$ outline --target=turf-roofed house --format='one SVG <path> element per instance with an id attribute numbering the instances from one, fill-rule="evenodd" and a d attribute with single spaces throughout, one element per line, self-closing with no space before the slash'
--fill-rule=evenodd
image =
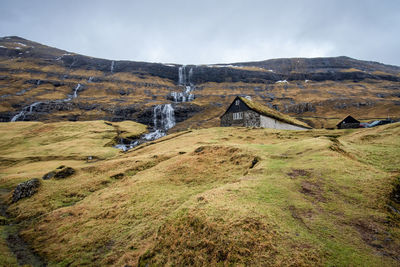
<path id="1" fill-rule="evenodd" d="M 233 126 L 256 127 L 289 130 L 307 130 L 312 128 L 305 123 L 261 104 L 251 100 L 250 97 L 237 96 L 232 103 L 221 117 L 221 126 L 226 127 Z"/>
<path id="2" fill-rule="evenodd" d="M 356 128 L 360 128 L 360 121 L 359 121 L 351 116 L 349 114 L 347 117 L 337 124 L 338 129 L 343 129 Z"/>

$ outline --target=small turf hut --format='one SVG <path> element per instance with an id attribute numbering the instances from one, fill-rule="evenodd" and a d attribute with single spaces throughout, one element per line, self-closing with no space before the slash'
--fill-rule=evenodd
<path id="1" fill-rule="evenodd" d="M 340 129 L 358 128 L 360 128 L 360 121 L 356 120 L 356 119 L 349 115 L 347 117 L 337 124 L 337 128 Z"/>
<path id="2" fill-rule="evenodd" d="M 221 121 L 220 125 L 223 127 L 236 126 L 270 128 L 274 129 L 295 130 L 303 130 L 312 129 L 307 124 L 282 113 L 251 100 L 249 97 L 245 97 L 237 96 L 228 108 L 224 114 L 220 117 Z"/>

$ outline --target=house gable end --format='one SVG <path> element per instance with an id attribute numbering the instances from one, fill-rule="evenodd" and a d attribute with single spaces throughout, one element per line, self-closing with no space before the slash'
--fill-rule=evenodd
<path id="1" fill-rule="evenodd" d="M 225 112 L 221 117 L 229 113 L 233 113 L 246 111 L 251 109 L 238 97 L 236 97 L 228 108 Z M 239 101 L 239 105 L 236 105 L 236 101 Z"/>
<path id="2" fill-rule="evenodd" d="M 349 115 L 348 116 L 337 124 L 337 126 L 339 126 L 343 123 L 360 123 L 360 121 L 356 120 L 356 119 Z"/>

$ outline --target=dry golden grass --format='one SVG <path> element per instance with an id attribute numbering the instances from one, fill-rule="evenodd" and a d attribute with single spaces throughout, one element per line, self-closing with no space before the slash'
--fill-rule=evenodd
<path id="1" fill-rule="evenodd" d="M 42 176 L 44 171 L 50 171 L 66 162 L 71 165 L 81 165 L 81 161 L 86 159 L 89 156 L 103 160 L 117 155 L 120 151 L 110 146 L 109 146 L 119 135 L 115 127 L 102 121 L 92 121 L 88 122 L 68 122 L 52 123 L 28 122 L 0 123 L 0 148 L 2 152 L 0 160 L 0 166 L 3 174 L 0 179 L 3 184 L 8 184 L 12 179 L 16 179 L 13 183 L 20 180 L 25 179 L 27 175 L 33 177 Z M 133 122 L 126 121 L 122 123 L 113 123 L 117 128 L 118 126 L 125 135 L 133 136 L 146 132 L 146 126 Z M 7 170 L 7 167 L 16 165 L 21 167 L 21 171 L 17 173 Z"/>
<path id="2" fill-rule="evenodd" d="M 350 68 L 346 69 L 342 69 L 341 72 L 363 72 L 363 71 L 356 68 Z"/>
<path id="3" fill-rule="evenodd" d="M 51 265 L 90 266 L 109 265 L 231 265 L 360 266 L 366 263 L 370 266 L 397 266 L 399 261 L 394 259 L 400 246 L 399 216 L 387 209 L 393 181 L 398 178 L 400 152 L 399 123 L 371 129 L 343 130 L 280 131 L 264 129 L 226 128 L 213 128 L 177 133 L 101 161 L 87 162 L 83 159 L 65 160 L 55 159 L 51 162 L 43 162 L 42 174 L 39 167 L 42 161 L 3 165 L 1 177 L 3 186 L 10 188 L 25 178 L 39 176 L 61 164 L 74 167 L 77 171 L 73 176 L 62 180 L 44 180 L 37 194 L 11 205 L 9 210 L 21 223 L 29 219 L 22 234 Z M 44 128 L 32 123 L 14 124 L 29 141 L 31 132 L 25 130 L 34 128 L 44 135 Z M 75 147 L 80 155 L 86 149 Z M 22 153 L 8 149 L 10 155 Z M 123 122 L 119 128 L 129 130 Z"/>

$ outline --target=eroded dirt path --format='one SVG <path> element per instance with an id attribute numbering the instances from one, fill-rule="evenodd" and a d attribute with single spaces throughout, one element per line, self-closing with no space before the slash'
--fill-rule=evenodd
<path id="1" fill-rule="evenodd" d="M 7 210 L 8 206 L 5 200 L 7 195 L 10 192 L 6 189 L 0 187 L 0 215 L 8 219 L 5 226 L 5 239 L 6 243 L 10 250 L 14 255 L 17 261 L 19 266 L 24 266 L 26 265 L 36 267 L 42 267 L 47 266 L 46 262 L 30 248 L 28 244 L 23 240 L 19 234 L 20 226 L 14 223 L 11 217 L 7 214 Z"/>

